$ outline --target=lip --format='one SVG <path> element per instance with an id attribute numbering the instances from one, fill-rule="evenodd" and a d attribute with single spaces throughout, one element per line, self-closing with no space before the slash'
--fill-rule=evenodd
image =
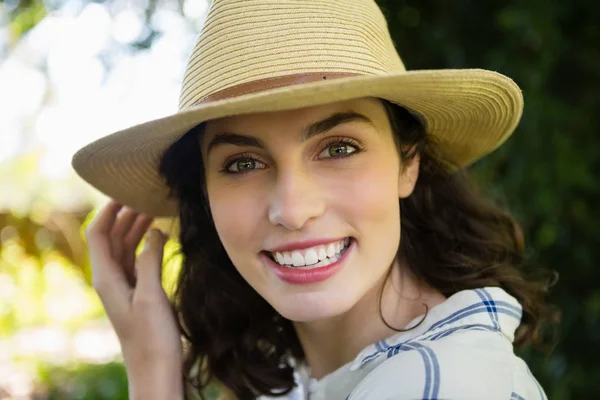
<path id="1" fill-rule="evenodd" d="M 270 267 L 274 275 L 284 282 L 292 284 L 309 284 L 321 282 L 331 277 L 342 269 L 342 267 L 354 248 L 355 241 L 352 237 L 347 248 L 342 257 L 337 261 L 324 267 L 307 270 L 287 268 L 280 265 L 271 259 L 266 252 L 261 252 L 260 255 L 264 263 Z"/>
<path id="2" fill-rule="evenodd" d="M 288 243 L 271 249 L 265 250 L 270 253 L 289 251 L 305 249 L 320 245 L 328 244 L 337 242 L 346 239 L 346 237 L 342 237 L 337 239 L 317 239 L 302 241 Z"/>

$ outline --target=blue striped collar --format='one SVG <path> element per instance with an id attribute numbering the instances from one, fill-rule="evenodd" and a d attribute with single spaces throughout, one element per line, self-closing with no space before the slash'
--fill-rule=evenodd
<path id="1" fill-rule="evenodd" d="M 449 297 L 443 302 L 430 309 L 424 321 L 417 327 L 406 332 L 402 332 L 368 346 L 359 353 L 350 366 L 350 370 L 356 370 L 365 364 L 386 354 L 388 357 L 396 353 L 400 347 L 410 345 L 412 340 L 438 340 L 460 330 L 485 330 L 498 332 L 504 336 L 512 343 L 514 339 L 514 334 L 521 321 L 522 308 L 518 301 L 501 288 L 497 287 L 485 287 L 485 288 L 465 290 L 456 293 Z M 405 329 L 416 326 L 423 316 L 419 316 L 410 322 Z"/>

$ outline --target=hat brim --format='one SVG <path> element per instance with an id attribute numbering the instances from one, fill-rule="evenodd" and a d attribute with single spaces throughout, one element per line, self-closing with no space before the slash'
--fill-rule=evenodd
<path id="1" fill-rule="evenodd" d="M 72 166 L 83 179 L 108 196 L 123 204 L 154 217 L 173 217 L 178 213 L 176 200 L 167 198 L 169 191 L 158 172 L 159 161 L 166 149 L 193 127 L 205 121 L 232 115 L 287 110 L 365 97 L 377 97 L 397 103 L 418 116 L 425 125 L 428 134 L 433 137 L 453 160 L 461 166 L 466 166 L 496 149 L 512 134 L 522 115 L 523 101 L 521 90 L 510 78 L 492 71 L 474 69 L 448 70 L 410 71 L 396 74 L 359 76 L 294 85 L 212 102 L 181 111 L 173 115 L 134 126 L 111 134 L 86 145 L 73 156 Z"/>

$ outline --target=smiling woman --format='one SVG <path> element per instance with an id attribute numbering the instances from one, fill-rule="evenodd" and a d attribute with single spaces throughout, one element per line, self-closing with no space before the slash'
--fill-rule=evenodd
<path id="1" fill-rule="evenodd" d="M 132 209 L 117 215 L 121 205 L 113 201 L 101 212 L 88 231 L 97 289 L 121 340 L 133 398 L 183 398 L 182 375 L 187 385 L 187 395 L 202 394 L 213 381 L 221 382 L 236 398 L 387 399 L 496 399 L 545 398 L 543 391 L 511 346 L 541 342 L 540 330 L 553 314 L 542 300 L 550 283 L 524 276 L 521 229 L 511 215 L 480 194 L 467 178 L 466 166 L 501 145 L 513 131 L 522 113 L 522 96 L 512 80 L 487 70 L 405 71 L 389 37 L 383 16 L 372 0 L 350 0 L 254 1 L 215 0 L 190 61 L 182 89 L 180 113 L 121 131 L 88 145 L 74 156 L 74 166 L 86 180 Z M 133 251 L 155 216 L 178 216 L 183 263 L 176 291 L 173 316 L 158 279 L 164 239 L 153 230 L 136 263 Z M 305 40 L 319 29 L 318 40 Z M 184 335 L 185 352 L 176 338 Z"/>
<path id="2" fill-rule="evenodd" d="M 462 171 L 452 168 L 418 122 L 407 110 L 382 99 L 365 98 L 281 112 L 235 116 L 207 122 L 189 131 L 164 154 L 160 169 L 181 204 L 182 252 L 187 256 L 179 283 L 178 306 L 191 348 L 187 356 L 188 369 L 200 359 L 209 375 L 196 384 L 204 387 L 215 377 L 242 398 L 278 390 L 292 390 L 294 382 L 302 384 L 296 391 L 309 390 L 314 398 L 343 398 L 349 393 L 366 393 L 367 398 L 379 398 L 372 385 L 358 384 L 363 377 L 389 369 L 380 365 L 386 358 L 379 356 L 409 345 L 444 337 L 455 331 L 489 330 L 502 333 L 501 338 L 488 333 L 481 338 L 455 333 L 440 343 L 435 355 L 438 364 L 452 369 L 455 362 L 464 363 L 464 374 L 488 374 L 504 384 L 498 393 L 504 395 L 516 373 L 520 395 L 540 391 L 519 359 L 510 352 L 493 355 L 493 346 L 510 344 L 517 330 L 517 344 L 536 342 L 541 320 L 548 314 L 541 300 L 545 285 L 524 280 L 518 269 L 522 262 L 522 245 L 518 225 L 507 213 L 476 193 Z M 445 384 L 424 398 L 437 398 L 437 392 L 468 399 L 461 389 L 467 376 L 451 382 L 449 371 L 441 371 Z M 409 377 L 401 389 L 392 388 L 390 393 L 406 398 L 422 395 L 426 382 Z M 478 359 L 468 355 L 470 346 L 461 343 L 465 338 L 491 346 L 487 355 L 481 347 Z M 485 378 L 478 391 L 471 385 L 472 398 L 492 398 Z M 326 126 L 307 140 L 306 132 L 326 122 Z M 495 316 L 488 315 L 488 305 L 497 305 Z M 459 357 L 446 351 L 464 348 Z M 502 377 L 493 365 L 503 365 Z M 388 383 L 377 381 L 378 391 Z M 352 114 L 361 118 L 338 118 Z M 383 373 L 379 379 L 393 379 Z M 521 320 L 521 303 L 525 304 Z"/>

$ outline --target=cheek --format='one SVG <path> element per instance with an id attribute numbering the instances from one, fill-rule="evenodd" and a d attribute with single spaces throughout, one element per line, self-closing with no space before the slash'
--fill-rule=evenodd
<path id="1" fill-rule="evenodd" d="M 336 195 L 337 203 L 351 215 L 356 217 L 355 222 L 363 224 L 399 224 L 398 171 L 398 167 L 391 162 L 383 163 L 372 163 L 366 168 L 360 168 L 360 172 L 354 171 L 337 186 Z"/>
<path id="2" fill-rule="evenodd" d="M 398 191 L 398 174 L 399 166 L 391 162 L 379 163 L 373 160 L 368 167 L 362 168 L 360 173 L 354 171 L 348 179 L 344 179 L 338 186 L 336 197 L 337 209 L 342 219 L 351 226 L 356 233 L 358 248 L 361 259 L 368 260 L 368 264 L 372 266 L 379 265 L 383 268 L 391 263 L 397 252 L 400 241 L 400 211 Z"/>
<path id="3" fill-rule="evenodd" d="M 252 188 L 246 187 L 245 188 L 226 186 L 213 185 L 208 187 L 210 207 L 215 225 L 221 241 L 230 257 L 235 265 L 235 260 L 240 257 L 255 245 L 254 241 L 257 237 L 257 229 L 263 216 L 263 209 L 264 201 Z M 239 194 L 243 191 L 243 195 Z"/>

